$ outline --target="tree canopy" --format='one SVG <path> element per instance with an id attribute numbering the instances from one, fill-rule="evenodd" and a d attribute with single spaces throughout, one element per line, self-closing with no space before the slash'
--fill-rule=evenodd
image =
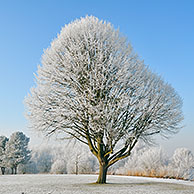
<path id="1" fill-rule="evenodd" d="M 182 100 L 173 88 L 160 77 L 149 69 L 133 50 L 131 45 L 124 36 L 109 23 L 102 21 L 95 17 L 91 16 L 87 16 L 69 24 L 62 28 L 61 32 L 44 53 L 42 57 L 42 63 L 38 68 L 36 76 L 36 86 L 31 89 L 31 93 L 26 97 L 27 112 L 27 116 L 33 129 L 43 132 L 48 135 L 55 133 L 64 134 L 64 138 L 74 138 L 89 146 L 90 150 L 99 159 L 100 169 L 98 183 L 105 183 L 107 169 L 116 162 L 130 155 L 131 151 L 140 138 L 141 139 L 148 142 L 152 140 L 152 136 L 159 133 L 166 137 L 170 134 L 178 132 L 182 118 Z"/>

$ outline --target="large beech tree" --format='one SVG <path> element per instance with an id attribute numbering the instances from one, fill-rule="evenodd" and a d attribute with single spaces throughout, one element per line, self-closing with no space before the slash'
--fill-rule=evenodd
<path id="1" fill-rule="evenodd" d="M 138 140 L 142 139 L 148 142 L 152 140 L 153 135 L 160 133 L 164 136 L 178 132 L 179 124 L 182 119 L 182 114 L 181 110 L 182 102 L 178 95 L 171 86 L 163 81 L 160 76 L 154 73 L 141 61 L 128 42 L 110 23 L 104 22 L 93 16 L 87 16 L 69 24 L 62 28 L 61 32 L 44 53 L 42 57 L 42 64 L 38 68 L 36 76 L 36 86 L 31 89 L 31 93 L 26 97 L 27 111 L 27 116 L 30 121 L 31 127 L 48 135 L 55 133 L 59 133 L 64 134 L 64 138 L 74 138 L 89 146 L 90 151 L 97 157 L 99 164 L 99 175 L 97 183 L 106 183 L 106 179 L 107 169 L 116 162 L 129 156 L 131 152 Z"/>

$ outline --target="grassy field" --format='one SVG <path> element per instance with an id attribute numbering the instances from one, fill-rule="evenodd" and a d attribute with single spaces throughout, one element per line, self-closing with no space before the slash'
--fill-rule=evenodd
<path id="1" fill-rule="evenodd" d="M 102 194 L 100 193 L 109 194 L 171 194 L 194 194 L 194 183 L 190 182 L 174 180 L 167 180 L 148 178 L 137 177 L 115 176 L 108 176 L 107 183 L 109 184 L 103 185 L 98 185 L 93 183 L 97 180 L 97 175 L 34 175 L 7 175 L 3 176 L 0 176 L 0 194 Z"/>

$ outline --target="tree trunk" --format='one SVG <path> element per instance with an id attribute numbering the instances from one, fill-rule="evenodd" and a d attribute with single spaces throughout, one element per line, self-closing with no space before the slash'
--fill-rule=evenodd
<path id="1" fill-rule="evenodd" d="M 75 174 L 78 175 L 79 171 L 79 166 L 78 168 L 79 162 L 79 154 L 76 155 L 75 166 Z"/>
<path id="2" fill-rule="evenodd" d="M 75 170 L 75 174 L 78 175 L 78 161 L 76 161 L 75 165 L 76 169 Z"/>
<path id="3" fill-rule="evenodd" d="M 14 167 L 15 174 L 17 174 L 17 166 Z"/>
<path id="4" fill-rule="evenodd" d="M 2 176 L 3 175 L 5 174 L 5 167 L 1 167 Z"/>
<path id="5" fill-rule="evenodd" d="M 96 183 L 101 184 L 105 184 L 106 183 L 107 169 L 108 169 L 106 164 L 102 165 L 101 163 L 100 165 L 99 172 L 98 181 L 97 179 Z"/>

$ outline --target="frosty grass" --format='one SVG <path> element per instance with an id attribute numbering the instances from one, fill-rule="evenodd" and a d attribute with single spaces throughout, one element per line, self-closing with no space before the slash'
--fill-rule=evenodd
<path id="1" fill-rule="evenodd" d="M 0 177 L 0 194 L 98 194 L 115 194 L 177 194 L 194 194 L 194 182 L 173 180 L 148 178 L 138 177 L 116 176 L 108 176 L 107 183 L 109 184 L 103 185 L 98 185 L 93 183 L 97 180 L 97 175 L 5 175 Z"/>

